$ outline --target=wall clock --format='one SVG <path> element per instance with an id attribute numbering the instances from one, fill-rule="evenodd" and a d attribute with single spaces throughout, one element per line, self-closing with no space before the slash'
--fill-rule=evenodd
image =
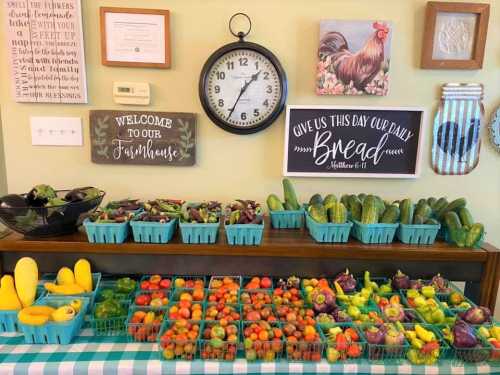
<path id="1" fill-rule="evenodd" d="M 284 70 L 276 56 L 266 48 L 258 44 L 245 41 L 244 39 L 249 33 L 251 29 L 251 20 L 246 14 L 238 13 L 231 17 L 229 24 L 230 31 L 239 41 L 225 45 L 214 52 L 205 63 L 200 76 L 199 85 L 199 96 L 203 107 L 208 116 L 216 125 L 229 132 L 237 134 L 250 134 L 263 130 L 273 123 L 284 109 L 287 95 L 287 78 Z M 249 25 L 248 31 L 235 33 L 232 27 L 232 22 L 236 16 L 242 16 L 247 18 Z"/>

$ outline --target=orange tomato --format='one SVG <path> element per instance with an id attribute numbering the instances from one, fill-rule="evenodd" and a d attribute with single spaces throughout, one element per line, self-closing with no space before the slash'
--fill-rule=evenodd
<path id="1" fill-rule="evenodd" d="M 259 339 L 259 340 L 266 341 L 269 339 L 269 335 L 267 331 L 263 330 L 261 331 L 260 331 L 258 335 Z"/>

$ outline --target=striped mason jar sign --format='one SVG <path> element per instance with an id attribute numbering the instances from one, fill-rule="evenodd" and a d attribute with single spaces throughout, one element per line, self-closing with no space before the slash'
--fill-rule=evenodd
<path id="1" fill-rule="evenodd" d="M 452 83 L 443 85 L 440 105 L 435 116 L 433 131 L 432 162 L 432 167 L 437 174 L 446 175 L 466 175 L 478 165 L 481 142 L 480 137 L 480 130 L 481 124 L 484 120 L 484 108 L 482 103 L 483 93 L 483 86 L 479 84 L 461 84 Z"/>

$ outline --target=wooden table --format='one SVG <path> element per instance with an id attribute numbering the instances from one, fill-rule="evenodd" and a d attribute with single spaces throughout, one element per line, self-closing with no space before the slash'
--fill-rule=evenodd
<path id="1" fill-rule="evenodd" d="M 183 244 L 178 233 L 169 244 L 141 244 L 130 242 L 122 244 L 92 244 L 88 242 L 85 234 L 80 232 L 62 237 L 41 239 L 24 239 L 21 235 L 13 233 L 0 240 L 0 271 L 11 272 L 20 256 L 30 256 L 37 260 L 41 272 L 56 272 L 61 266 L 71 266 L 80 256 L 89 259 L 96 271 L 112 274 L 145 274 L 152 273 L 186 275 L 206 274 L 219 275 L 322 276 L 331 277 L 348 267 L 354 275 L 361 275 L 367 268 L 374 276 L 393 275 L 399 268 L 414 278 L 429 278 L 438 273 L 451 280 L 466 282 L 465 294 L 474 301 L 494 310 L 500 275 L 500 250 L 488 244 L 484 244 L 481 249 L 463 249 L 441 242 L 428 246 L 405 245 L 398 242 L 386 245 L 365 245 L 352 239 L 346 244 L 318 244 L 303 230 L 280 230 L 266 229 L 261 246 L 229 246 L 222 228 L 217 243 L 212 245 L 199 245 Z"/>

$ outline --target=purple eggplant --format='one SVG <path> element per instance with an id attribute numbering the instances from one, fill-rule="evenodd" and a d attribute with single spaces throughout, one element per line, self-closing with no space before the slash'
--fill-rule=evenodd
<path id="1" fill-rule="evenodd" d="M 335 308 L 331 314 L 334 318 L 336 322 L 351 322 L 352 320 L 352 318 L 344 311 L 337 307 L 338 308 Z"/>
<path id="2" fill-rule="evenodd" d="M 410 283 L 410 289 L 415 289 L 420 290 L 424 285 L 423 281 L 420 279 L 416 279 L 418 280 L 411 280 Z"/>
<path id="3" fill-rule="evenodd" d="M 436 292 L 441 293 L 447 293 L 451 291 L 451 288 L 448 287 L 448 283 L 446 279 L 444 279 L 438 272 L 438 274 L 434 276 L 431 280 L 431 284 L 436 290 Z"/>
<path id="4" fill-rule="evenodd" d="M 377 345 L 383 345 L 385 342 L 385 330 L 382 329 L 376 326 L 370 326 L 364 331 L 368 344 Z"/>
<path id="5" fill-rule="evenodd" d="M 481 306 L 479 307 L 472 307 L 464 312 L 459 314 L 460 318 L 466 322 L 470 324 L 478 325 L 487 322 L 491 322 L 491 313 L 490 309 L 486 307 Z"/>
<path id="6" fill-rule="evenodd" d="M 323 289 L 314 289 L 311 294 L 311 298 L 313 305 L 313 309 L 317 314 L 322 313 L 329 313 L 333 311 L 336 307 L 336 299 L 334 294 L 331 290 Z"/>
<path id="7" fill-rule="evenodd" d="M 458 320 L 455 324 L 452 331 L 454 339 L 453 345 L 458 348 L 470 348 L 478 346 L 478 341 L 474 332 L 473 328 L 469 326 L 466 322 L 462 320 Z"/>
<path id="8" fill-rule="evenodd" d="M 392 281 L 392 287 L 397 290 L 402 289 L 410 289 L 411 285 L 409 276 L 403 273 L 399 270 L 398 270 L 396 274 L 393 276 Z"/>
<path id="9" fill-rule="evenodd" d="M 339 273 L 334 279 L 334 282 L 338 282 L 345 293 L 350 293 L 355 291 L 357 282 L 355 278 L 353 276 L 349 271 L 347 268 L 344 272 Z"/>

